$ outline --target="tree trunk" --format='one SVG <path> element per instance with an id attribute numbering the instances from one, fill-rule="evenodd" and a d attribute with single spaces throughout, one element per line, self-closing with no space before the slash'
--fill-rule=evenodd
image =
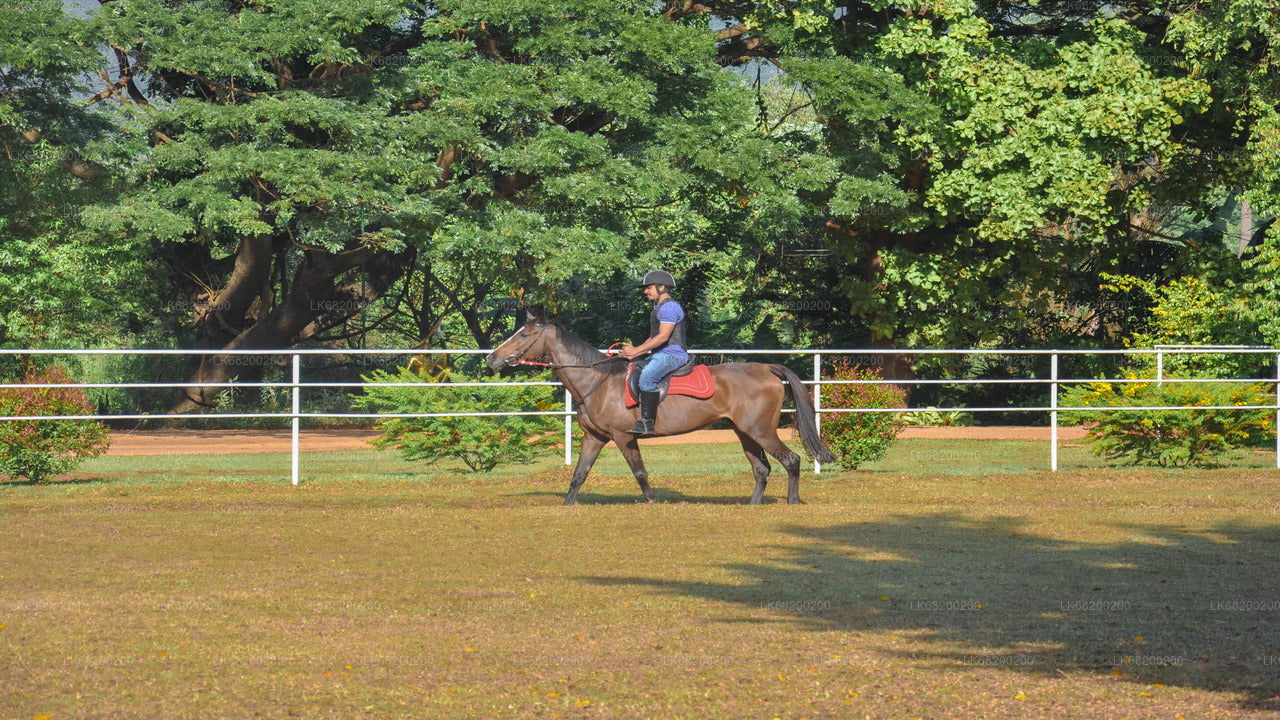
<path id="1" fill-rule="evenodd" d="M 1253 217 L 1251 205 L 1247 200 L 1243 200 L 1241 204 L 1241 221 L 1238 253 L 1238 257 L 1242 257 L 1247 252 L 1253 237 Z"/>
<path id="2" fill-rule="evenodd" d="M 273 256 L 270 236 L 258 235 L 243 239 L 237 251 L 231 275 L 223 289 L 195 307 L 194 319 L 198 332 L 207 337 L 234 337 L 242 331 L 245 316 L 270 280 Z"/>
<path id="3" fill-rule="evenodd" d="M 886 379 L 911 381 L 915 379 L 916 375 L 911 355 L 893 352 L 897 350 L 895 333 L 888 336 L 883 336 L 872 331 L 871 348 L 885 351 L 881 364 L 881 376 Z M 883 275 L 883 251 L 892 244 L 913 249 L 919 245 L 919 239 L 917 235 L 896 236 L 886 231 L 878 231 L 873 234 L 873 254 L 868 265 L 868 278 L 872 287 L 881 288 L 886 284 Z M 898 384 L 908 400 L 915 386 L 910 383 Z M 878 324 L 875 317 L 868 319 L 873 327 Z"/>
<path id="4" fill-rule="evenodd" d="M 280 303 L 263 314 L 223 346 L 223 350 L 281 350 L 283 355 L 294 345 L 343 322 L 357 314 L 362 306 L 382 296 L 404 273 L 409 266 L 407 256 L 361 251 L 342 254 L 307 251 L 288 292 Z M 236 378 L 247 381 L 258 379 L 267 366 L 277 361 L 274 356 L 216 354 L 203 357 L 189 379 L 195 383 L 221 383 Z M 180 391 L 169 412 L 175 414 L 215 406 L 221 389 L 189 386 Z M 343 274 L 360 266 L 365 261 L 365 282 L 338 287 L 334 281 Z"/>

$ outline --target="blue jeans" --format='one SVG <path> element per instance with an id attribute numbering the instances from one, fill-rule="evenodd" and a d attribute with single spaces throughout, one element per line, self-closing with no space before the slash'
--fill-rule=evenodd
<path id="1" fill-rule="evenodd" d="M 686 361 L 664 352 L 651 353 L 651 359 L 641 372 L 638 383 L 641 392 L 656 392 L 662 379 L 683 365 Z"/>

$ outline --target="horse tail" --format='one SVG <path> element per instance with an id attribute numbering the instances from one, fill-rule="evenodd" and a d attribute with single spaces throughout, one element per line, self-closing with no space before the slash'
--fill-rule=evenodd
<path id="1" fill-rule="evenodd" d="M 810 453 L 821 462 L 834 462 L 837 458 L 823 443 L 815 420 L 816 412 L 808 391 L 803 382 L 793 371 L 782 365 L 773 364 L 767 366 L 773 374 L 783 380 L 796 406 L 796 423 L 801 440 Z"/>

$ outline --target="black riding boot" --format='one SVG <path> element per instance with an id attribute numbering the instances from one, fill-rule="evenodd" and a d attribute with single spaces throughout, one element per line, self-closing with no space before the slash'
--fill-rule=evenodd
<path id="1" fill-rule="evenodd" d="M 634 427 L 627 431 L 632 434 L 643 435 L 655 435 L 656 414 L 660 398 L 660 392 L 641 392 L 640 394 L 640 404 L 641 416 Z"/>

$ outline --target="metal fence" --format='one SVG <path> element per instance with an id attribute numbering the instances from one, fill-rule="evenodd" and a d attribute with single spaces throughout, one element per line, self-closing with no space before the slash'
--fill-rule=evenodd
<path id="1" fill-rule="evenodd" d="M 1280 350 L 1268 347 L 1222 346 L 1161 346 L 1153 349 L 1121 350 L 922 349 L 898 350 L 866 349 L 693 349 L 701 358 L 812 357 L 812 379 L 803 382 L 815 389 L 812 393 L 820 430 L 823 414 L 851 413 L 910 412 L 919 408 L 848 408 L 823 406 L 822 387 L 845 384 L 942 385 L 1043 385 L 1043 406 L 960 407 L 930 407 L 937 413 L 1049 413 L 1051 469 L 1058 470 L 1059 413 L 1073 411 L 1266 410 L 1275 412 L 1276 428 L 1280 427 Z M 0 416 L 0 421 L 30 421 L 51 419 L 114 421 L 136 420 L 241 419 L 279 418 L 289 420 L 292 433 L 291 481 L 296 485 L 300 482 L 299 432 L 303 419 L 381 419 L 419 417 L 482 417 L 528 415 L 564 416 L 564 464 L 572 464 L 573 450 L 572 420 L 575 415 L 572 396 L 564 390 L 564 410 L 480 412 L 460 407 L 457 411 L 427 413 L 309 412 L 302 410 L 305 391 L 326 388 L 405 387 L 442 388 L 533 385 L 562 386 L 558 381 L 382 383 L 304 380 L 303 359 L 315 356 L 355 356 L 486 355 L 490 350 L 356 349 L 236 350 L 207 351 L 158 349 L 138 350 L 0 349 L 0 356 L 44 356 L 105 355 L 214 357 L 260 356 L 287 357 L 292 376 L 285 382 L 229 382 L 77 383 L 69 386 L 84 389 L 276 388 L 289 390 L 290 408 L 288 412 L 206 412 L 186 414 L 102 414 L 51 416 Z M 1098 383 L 1147 383 L 1151 382 L 1258 383 L 1274 384 L 1275 401 L 1266 405 L 1190 406 L 1063 407 L 1058 403 L 1062 385 Z M 823 377 L 823 361 L 843 357 L 863 366 L 882 365 L 889 356 L 947 356 L 1048 357 L 1049 364 L 1047 377 L 1011 378 L 920 378 L 889 380 L 841 380 Z M 1164 367 L 1170 357 L 1205 354 L 1260 355 L 1275 363 L 1276 376 L 1261 378 L 1165 378 Z M 1063 358 L 1154 355 L 1156 378 L 1076 378 L 1059 376 L 1060 363 Z M 0 383 L 0 389 L 69 387 L 62 384 Z M 1276 432 L 1277 468 L 1280 468 L 1280 432 Z M 821 465 L 815 460 L 814 472 L 821 472 Z"/>

